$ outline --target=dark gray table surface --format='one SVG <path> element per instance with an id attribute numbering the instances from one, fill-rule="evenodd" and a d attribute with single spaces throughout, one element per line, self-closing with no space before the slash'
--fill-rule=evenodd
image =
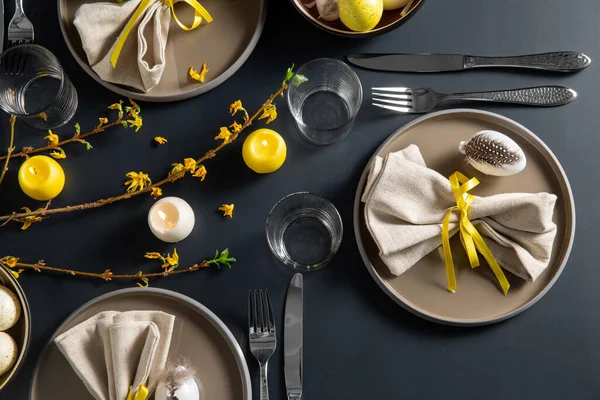
<path id="1" fill-rule="evenodd" d="M 195 209 L 197 221 L 193 235 L 176 246 L 183 266 L 211 256 L 215 249 L 229 247 L 238 261 L 231 270 L 206 270 L 194 274 L 151 280 L 151 286 L 172 289 L 200 301 L 224 320 L 247 352 L 246 319 L 247 291 L 252 288 L 269 288 L 282 333 L 284 297 L 292 272 L 281 268 L 269 251 L 264 235 L 264 221 L 273 203 L 290 192 L 308 190 L 330 198 L 340 210 L 346 230 L 339 253 L 329 267 L 305 276 L 304 385 L 305 399 L 597 399 L 600 393 L 600 283 L 598 238 L 600 186 L 598 180 L 600 133 L 600 2 L 594 0 L 567 2 L 560 0 L 428 0 L 414 18 L 393 32 L 368 40 L 343 39 L 322 32 L 303 19 L 287 0 L 271 0 L 265 31 L 253 55 L 231 79 L 210 93 L 190 100 L 167 104 L 142 103 L 144 127 L 139 131 L 116 129 L 92 138 L 93 151 L 74 145 L 67 147 L 69 157 L 62 162 L 67 175 L 67 186 L 53 206 L 80 203 L 121 193 L 125 172 L 142 170 L 159 178 L 171 162 L 203 154 L 213 143 L 218 127 L 230 123 L 228 104 L 240 98 L 249 110 L 257 108 L 276 87 L 288 65 L 323 56 L 339 57 L 352 52 L 460 52 L 485 55 L 504 55 L 562 50 L 583 50 L 595 61 L 589 69 L 574 75 L 492 71 L 421 75 L 381 73 L 358 70 L 364 89 L 384 85 L 429 86 L 441 91 L 487 90 L 560 83 L 578 91 L 580 97 L 567 107 L 542 109 L 488 105 L 478 107 L 503 114 L 525 125 L 545 141 L 561 162 L 572 184 L 578 216 L 577 236 L 568 266 L 555 286 L 534 308 L 506 322 L 484 328 L 462 329 L 439 326 L 410 315 L 387 297 L 371 279 L 359 256 L 352 227 L 352 204 L 359 177 L 370 156 L 383 140 L 414 117 L 390 115 L 370 106 L 367 94 L 354 129 L 346 139 L 332 147 L 318 148 L 305 143 L 298 135 L 283 99 L 277 101 L 280 117 L 270 126 L 283 134 L 288 144 L 288 159 L 279 172 L 261 177 L 245 167 L 241 157 L 241 140 L 206 164 L 209 172 L 205 182 L 187 178 L 164 188 L 165 195 L 181 196 Z M 0 255 L 10 254 L 32 262 L 42 258 L 52 265 L 97 271 L 132 272 L 155 269 L 157 265 L 142 258 L 145 251 L 171 251 L 173 247 L 152 237 L 145 218 L 153 200 L 145 196 L 96 210 L 55 217 L 22 232 L 15 224 L 0 230 Z M 33 319 L 32 342 L 27 361 L 18 378 L 0 394 L 1 400 L 27 399 L 36 361 L 56 327 L 75 309 L 99 295 L 133 284 L 129 282 L 109 282 L 28 272 L 20 279 L 30 303 Z M 55 1 L 28 0 L 24 5 L 36 28 L 36 41 L 56 53 L 80 93 L 80 107 L 76 118 L 83 127 L 91 126 L 119 96 L 109 92 L 84 73 L 66 49 L 57 21 Z M 0 192 L 0 210 L 3 215 L 23 205 L 38 206 L 19 192 L 14 162 Z M 270 364 L 271 399 L 285 398 L 281 346 Z M 17 146 L 42 144 L 44 134 L 18 124 Z M 222 203 L 236 204 L 234 219 L 224 219 L 215 211 Z M 8 146 L 8 117 L 0 119 L 0 148 Z M 156 148 L 151 140 L 156 135 L 167 136 L 170 144 Z M 258 369 L 254 359 L 247 358 L 256 388 Z M 60 393 L 47 394 L 47 399 L 61 399 Z M 7 16 L 12 15 L 12 4 L 7 4 Z M 56 133 L 71 134 L 65 127 Z"/>

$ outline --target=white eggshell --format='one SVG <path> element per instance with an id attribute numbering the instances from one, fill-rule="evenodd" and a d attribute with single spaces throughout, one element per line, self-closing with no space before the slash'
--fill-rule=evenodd
<path id="1" fill-rule="evenodd" d="M 339 11 L 338 4 L 339 0 L 316 0 L 317 8 L 321 19 L 328 21 L 333 21 L 339 19 Z"/>
<path id="2" fill-rule="evenodd" d="M 476 169 L 487 175 L 496 176 L 508 176 L 516 174 L 522 171 L 525 167 L 527 163 L 526 157 L 523 151 L 517 143 L 509 137 L 499 132 L 490 130 L 483 130 L 475 134 L 472 138 L 467 141 L 461 142 L 459 146 L 459 151 L 465 155 L 467 162 Z"/>
<path id="3" fill-rule="evenodd" d="M 200 394 L 198 386 L 196 382 L 193 378 L 189 378 L 189 379 L 181 383 L 176 391 L 175 390 L 174 396 L 179 400 L 200 400 Z M 173 398 L 168 396 L 168 391 L 162 382 L 157 386 L 155 396 L 155 400 L 170 400 Z"/>
<path id="4" fill-rule="evenodd" d="M 17 357 L 18 350 L 16 342 L 12 338 L 11 336 L 4 332 L 0 332 L 0 375 L 4 374 L 12 368 L 16 361 Z"/>
<path id="5" fill-rule="evenodd" d="M 402 7 L 404 7 L 408 4 L 409 0 L 383 0 L 383 9 L 386 10 L 393 10 L 398 9 Z"/>
<path id="6" fill-rule="evenodd" d="M 15 325 L 19 319 L 21 315 L 21 306 L 19 301 L 16 295 L 9 289 L 4 286 L 0 286 L 0 331 L 5 331 L 9 329 Z"/>

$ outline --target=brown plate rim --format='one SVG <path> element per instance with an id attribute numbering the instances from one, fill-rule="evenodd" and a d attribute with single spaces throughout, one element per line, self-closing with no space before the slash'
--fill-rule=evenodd
<path id="1" fill-rule="evenodd" d="M 294 6 L 304 17 L 306 19 L 314 25 L 323 30 L 339 36 L 358 38 L 370 37 L 384 33 L 396 28 L 411 18 L 418 10 L 426 0 L 416 0 L 417 2 L 404 16 L 392 23 L 366 32 L 359 32 L 348 30 L 337 29 L 319 21 L 312 16 L 300 2 L 302 0 L 290 0 Z"/>
<path id="2" fill-rule="evenodd" d="M 369 160 L 364 169 L 359 182 L 355 196 L 353 216 L 353 223 L 356 242 L 362 259 L 371 276 L 382 290 L 395 302 L 408 311 L 429 321 L 445 325 L 467 327 L 473 327 L 494 324 L 511 318 L 527 310 L 541 299 L 551 288 L 556 282 L 562 273 L 570 256 L 574 240 L 576 223 L 575 203 L 570 183 L 560 163 L 554 154 L 546 144 L 530 130 L 521 124 L 507 117 L 492 112 L 474 109 L 461 108 L 435 112 L 416 119 L 402 126 L 388 137 L 377 149 Z M 485 319 L 467 321 L 449 318 L 442 318 L 413 307 L 405 301 L 382 280 L 370 260 L 363 243 L 360 222 L 360 208 L 363 189 L 371 166 L 375 158 L 389 143 L 405 133 L 412 127 L 425 121 L 444 115 L 451 115 L 453 114 L 477 114 L 498 119 L 512 125 L 528 134 L 529 138 L 546 151 L 548 155 L 560 173 L 560 177 L 564 182 L 568 197 L 567 202 L 570 210 L 572 222 L 567 247 L 561 260 L 559 268 L 548 284 L 533 298 L 518 308 L 501 316 Z"/>
<path id="3" fill-rule="evenodd" d="M 171 102 L 183 100 L 197 96 L 207 92 L 222 84 L 240 69 L 250 56 L 254 50 L 262 34 L 266 19 L 267 11 L 267 0 L 259 0 L 261 3 L 261 9 L 257 26 L 248 45 L 237 60 L 226 70 L 220 75 L 205 84 L 191 90 L 178 94 L 160 96 L 132 91 L 115 84 L 104 81 L 94 72 L 87 62 L 80 57 L 70 41 L 62 16 L 61 0 L 57 0 L 58 20 L 63 39 L 73 57 L 86 73 L 103 86 L 113 92 L 136 100 L 152 102 Z"/>
<path id="4" fill-rule="evenodd" d="M 21 302 L 22 309 L 21 318 L 24 318 L 25 330 L 25 339 L 16 362 L 15 361 L 16 368 L 13 368 L 8 378 L 3 385 L 0 385 L 0 392 L 9 385 L 16 376 L 23 366 L 25 360 L 28 353 L 31 340 L 32 323 L 30 307 L 24 292 L 20 284 L 15 277 L 11 274 L 9 269 L 0 263 L 1 274 L 6 279 L 10 281 L 16 292 L 16 294 Z"/>
<path id="5" fill-rule="evenodd" d="M 57 327 L 38 359 L 30 382 L 29 399 L 32 399 L 34 387 L 41 363 L 49 347 L 59 332 L 77 316 L 83 311 L 95 304 L 114 297 L 136 293 L 151 293 L 155 295 L 169 297 L 177 301 L 183 302 L 190 306 L 196 312 L 204 317 L 216 328 L 226 341 L 229 347 L 233 353 L 242 379 L 243 400 L 252 400 L 251 381 L 248 366 L 244 355 L 242 349 L 230 330 L 222 320 L 208 308 L 199 302 L 187 296 L 167 289 L 157 288 L 126 288 L 113 291 L 92 299 L 76 309 Z"/>

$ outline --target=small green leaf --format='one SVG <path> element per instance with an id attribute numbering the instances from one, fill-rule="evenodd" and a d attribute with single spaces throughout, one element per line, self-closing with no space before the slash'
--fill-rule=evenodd
<path id="1" fill-rule="evenodd" d="M 129 128 L 129 126 L 127 122 L 127 121 L 124 120 L 120 122 L 123 127 L 125 128 Z"/>
<path id="2" fill-rule="evenodd" d="M 140 270 L 137 275 L 141 282 L 137 282 L 137 285 L 142 288 L 146 288 L 149 286 L 149 282 L 147 278 L 143 276 L 142 272 Z"/>
<path id="3" fill-rule="evenodd" d="M 225 248 L 219 255 L 219 251 L 217 249 L 215 256 L 212 260 L 207 261 L 208 265 L 212 264 L 216 264 L 218 268 L 219 270 L 221 266 L 222 265 L 227 266 L 230 270 L 231 268 L 231 263 L 237 262 L 236 261 L 236 259 L 232 257 L 229 257 L 229 250 Z"/>
<path id="4" fill-rule="evenodd" d="M 81 130 L 80 127 L 79 123 L 75 123 L 74 127 L 75 127 L 76 134 L 77 136 L 79 135 Z"/>
<path id="5" fill-rule="evenodd" d="M 305 76 L 301 74 L 294 74 L 294 76 L 292 78 L 292 83 L 294 86 L 298 86 L 303 83 L 308 81 L 308 78 Z"/>
<path id="6" fill-rule="evenodd" d="M 284 77 L 284 79 L 283 83 L 287 83 L 288 82 L 293 78 L 294 74 L 293 69 L 295 64 L 292 64 L 292 66 L 288 68 Z"/>
<path id="7" fill-rule="evenodd" d="M 90 143 L 85 140 L 81 139 L 76 140 L 86 146 L 86 150 L 91 150 L 93 147 Z"/>

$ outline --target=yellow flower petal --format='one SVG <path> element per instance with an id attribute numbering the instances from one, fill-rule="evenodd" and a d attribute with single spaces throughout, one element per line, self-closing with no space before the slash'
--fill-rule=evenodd
<path id="1" fill-rule="evenodd" d="M 235 122 L 229 127 L 232 129 L 232 133 L 235 134 L 241 132 L 244 126 L 236 122 Z"/>
<path id="2" fill-rule="evenodd" d="M 157 136 L 152 139 L 160 145 L 162 145 L 168 143 L 168 140 L 166 138 L 159 136 Z"/>
<path id="3" fill-rule="evenodd" d="M 58 145 L 59 141 L 59 137 L 50 130 L 48 130 L 48 135 L 43 138 L 46 139 L 47 139 L 49 143 L 50 146 L 54 146 Z"/>
<path id="4" fill-rule="evenodd" d="M 162 257 L 162 255 L 158 252 L 147 252 L 144 257 L 150 259 L 161 259 Z"/>
<path id="5" fill-rule="evenodd" d="M 206 168 L 202 165 L 200 165 L 192 176 L 200 178 L 202 182 L 205 179 L 207 172 Z"/>
<path id="6" fill-rule="evenodd" d="M 235 102 L 230 105 L 230 110 L 231 115 L 235 115 L 239 110 L 244 110 L 242 103 L 240 100 L 236 100 Z"/>
<path id="7" fill-rule="evenodd" d="M 223 204 L 218 210 L 223 212 L 223 216 L 225 217 L 230 216 L 228 217 L 232 218 L 232 214 L 234 209 L 234 204 Z"/>
<path id="8" fill-rule="evenodd" d="M 273 121 L 277 118 L 277 113 L 275 104 L 269 104 L 268 106 L 263 109 L 262 115 L 257 119 L 261 120 L 267 118 L 266 124 L 268 124 Z"/>
<path id="9" fill-rule="evenodd" d="M 192 172 L 192 173 L 196 171 L 197 165 L 196 160 L 193 158 L 185 158 L 184 160 L 184 164 L 185 168 Z"/>
<path id="10" fill-rule="evenodd" d="M 5 265 L 10 268 L 12 268 L 16 267 L 17 261 L 18 263 L 19 258 L 12 256 L 7 256 L 0 259 L 0 263 L 4 264 Z"/>
<path id="11" fill-rule="evenodd" d="M 190 67 L 189 70 L 189 76 L 193 79 L 202 83 L 204 82 L 205 78 L 206 75 L 209 70 L 207 66 L 206 62 L 204 62 L 199 73 L 194 67 Z"/>
<path id="12" fill-rule="evenodd" d="M 128 123 L 130 128 L 135 126 L 135 131 L 138 132 L 141 127 L 142 127 L 143 123 L 142 119 L 137 112 L 133 112 L 131 115 L 133 119 L 127 120 L 127 124 Z"/>
<path id="13" fill-rule="evenodd" d="M 126 173 L 126 177 L 131 179 L 125 182 L 126 187 L 128 184 L 127 192 L 131 192 L 144 190 L 148 186 L 152 184 L 152 182 L 149 176 L 141 171 L 137 173 L 133 171 Z"/>
<path id="14" fill-rule="evenodd" d="M 176 248 L 174 248 L 173 255 L 169 254 L 164 258 L 164 263 L 162 267 L 166 269 L 167 268 L 172 269 L 170 270 L 177 268 L 179 265 L 179 256 L 177 253 Z"/>
<path id="15" fill-rule="evenodd" d="M 158 187 L 153 187 L 150 194 L 155 199 L 156 199 L 161 196 L 162 196 L 162 189 Z"/>
<path id="16" fill-rule="evenodd" d="M 55 147 L 57 151 L 50 152 L 50 156 L 56 159 L 63 159 L 67 158 L 67 156 L 63 149 L 59 147 Z"/>
<path id="17" fill-rule="evenodd" d="M 17 271 L 11 270 L 8 271 L 13 275 L 13 277 L 17 279 L 21 276 L 19 275 L 25 270 L 23 269 L 18 269 Z"/>
<path id="18" fill-rule="evenodd" d="M 99 117 L 99 122 L 102 124 L 106 124 L 108 123 L 108 119 L 105 117 L 101 117 L 100 119 Z"/>
<path id="19" fill-rule="evenodd" d="M 229 131 L 227 127 L 222 127 L 220 128 L 220 132 L 215 138 L 215 140 L 223 139 L 224 143 L 228 143 L 229 140 L 231 136 L 231 132 Z"/>

